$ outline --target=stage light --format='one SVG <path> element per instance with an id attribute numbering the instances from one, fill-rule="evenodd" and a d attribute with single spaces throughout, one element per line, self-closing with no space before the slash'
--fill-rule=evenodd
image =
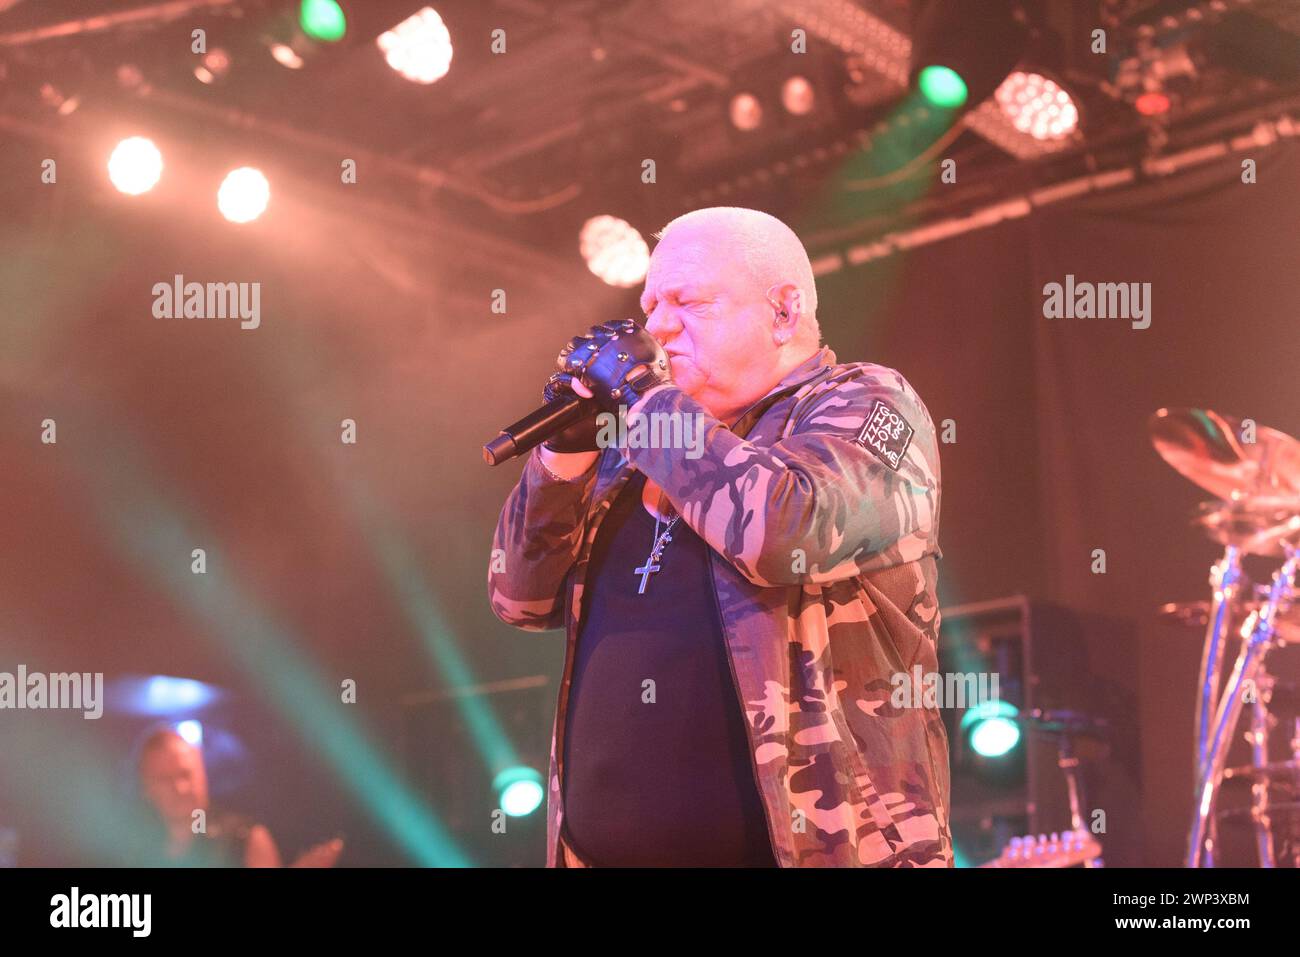
<path id="1" fill-rule="evenodd" d="M 337 42 L 345 36 L 347 27 L 346 17 L 337 0 L 302 0 L 299 13 L 299 23 L 304 33 L 310 38 L 325 42 Z"/>
<path id="2" fill-rule="evenodd" d="M 229 70 L 230 64 L 230 55 L 223 49 L 217 48 L 210 51 L 201 58 L 199 65 L 195 67 L 194 72 L 197 79 L 206 84 L 211 84 L 225 77 Z"/>
<path id="3" fill-rule="evenodd" d="M 1005 718 L 994 718 L 983 721 L 971 731 L 971 747 L 979 754 L 986 757 L 999 757 L 1011 751 L 1019 741 L 1020 733 L 1018 726 L 1013 722 Z"/>
<path id="4" fill-rule="evenodd" d="M 250 167 L 241 167 L 230 172 L 223 181 L 218 191 L 217 201 L 219 210 L 227 220 L 237 223 L 246 223 L 256 219 L 266 210 L 270 196 L 269 182 L 260 171 Z"/>
<path id="5" fill-rule="evenodd" d="M 348 24 L 348 12 L 352 9 L 350 3 L 341 3 L 337 0 L 301 0 L 296 4 L 287 4 L 285 9 L 259 32 L 259 43 L 266 47 L 276 62 L 289 69 L 299 70 L 317 60 L 327 60 L 349 45 Z"/>
<path id="6" fill-rule="evenodd" d="M 191 711 L 206 705 L 215 695 L 215 690 L 201 682 L 195 680 L 159 675 L 150 677 L 144 686 L 141 704 L 146 713 L 162 715 L 187 710 Z"/>
<path id="7" fill-rule="evenodd" d="M 761 125 L 763 116 L 762 106 L 758 99 L 750 93 L 744 92 L 734 96 L 731 101 L 729 111 L 731 121 L 736 128 L 745 131 L 753 130 Z"/>
<path id="8" fill-rule="evenodd" d="M 186 714 L 194 715 L 220 700 L 224 693 L 215 686 L 191 679 L 160 675 L 145 676 L 125 675 L 105 681 L 105 707 L 117 713 L 168 718 Z"/>
<path id="9" fill-rule="evenodd" d="M 815 94 L 813 86 L 805 77 L 796 75 L 786 79 L 782 88 L 782 103 L 786 110 L 793 115 L 805 115 L 811 112 L 815 104 Z"/>
<path id="10" fill-rule="evenodd" d="M 201 722 L 191 719 L 178 722 L 175 727 L 176 732 L 186 741 L 197 748 L 202 745 L 203 737 L 203 732 Z"/>
<path id="11" fill-rule="evenodd" d="M 1054 140 L 1066 137 L 1078 128 L 1079 112 L 1070 94 L 1050 78 L 1034 72 L 1013 71 L 998 88 L 995 97 L 1004 114 L 1011 120 L 1016 129 L 1039 140 Z"/>
<path id="12" fill-rule="evenodd" d="M 270 44 L 269 50 L 273 58 L 279 63 L 287 68 L 297 70 L 304 66 L 305 61 L 290 45 L 278 42 Z"/>
<path id="13" fill-rule="evenodd" d="M 1006 701 L 994 700 L 984 702 L 969 709 L 963 716 L 960 723 L 961 730 L 973 751 L 984 758 L 997 758 L 1007 755 L 1017 746 L 1021 738 L 1021 732 L 1018 720 L 1018 708 Z"/>
<path id="14" fill-rule="evenodd" d="M 928 65 L 920 71 L 918 85 L 922 94 L 931 105 L 945 109 L 956 109 L 963 105 L 967 98 L 967 87 L 965 82 L 955 70 L 941 65 Z"/>
<path id="15" fill-rule="evenodd" d="M 390 67 L 409 80 L 423 84 L 432 84 L 448 73 L 453 55 L 451 36 L 440 15 L 432 7 L 425 7 L 378 37 L 376 43 Z"/>
<path id="16" fill-rule="evenodd" d="M 74 94 L 70 95 L 65 94 L 61 89 L 49 83 L 45 83 L 41 86 L 40 93 L 41 99 L 43 103 L 53 109 L 61 116 L 67 116 L 74 112 L 80 106 L 80 97 Z"/>
<path id="17" fill-rule="evenodd" d="M 645 278 L 650 258 L 647 244 L 635 227 L 620 218 L 608 215 L 600 215 L 587 220 L 581 228 L 579 239 L 580 251 L 590 271 L 609 285 L 626 288 L 638 284 Z"/>
<path id="18" fill-rule="evenodd" d="M 1134 102 L 1134 107 L 1139 114 L 1150 117 L 1161 115 L 1169 111 L 1171 104 L 1170 98 L 1164 93 L 1159 91 L 1147 91 L 1138 96 Z"/>
<path id="19" fill-rule="evenodd" d="M 931 107 L 942 111 L 978 106 L 1000 85 L 1025 53 L 1030 32 L 1018 10 L 1018 0 L 983 0 L 979 3 L 961 4 L 932 0 L 915 0 L 912 4 L 912 46 L 909 82 Z"/>
<path id="20" fill-rule="evenodd" d="M 522 817 L 532 813 L 542 804 L 545 798 L 541 774 L 533 768 L 522 766 L 515 766 L 504 770 L 494 778 L 493 790 L 498 796 L 500 808 L 510 817 Z"/>
<path id="21" fill-rule="evenodd" d="M 139 195 L 153 188 L 160 181 L 163 165 L 161 153 L 151 140 L 143 137 L 130 137 L 119 142 L 109 157 L 108 168 L 110 180 L 118 190 L 129 195 Z"/>

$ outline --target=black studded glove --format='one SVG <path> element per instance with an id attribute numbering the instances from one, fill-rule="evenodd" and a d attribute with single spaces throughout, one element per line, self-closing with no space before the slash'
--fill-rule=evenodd
<path id="1" fill-rule="evenodd" d="M 585 414 L 582 418 L 543 443 L 544 447 L 559 453 L 598 451 L 597 435 L 600 427 L 597 419 L 600 409 L 595 400 L 579 397 L 570 384 L 573 376 L 566 372 L 556 371 L 547 382 L 543 394 L 543 403 L 547 404 L 559 397 L 577 397 L 585 408 Z"/>
<path id="2" fill-rule="evenodd" d="M 649 390 L 660 384 L 673 382 L 668 358 L 659 342 L 631 319 L 606 322 L 593 328 L 586 334 L 574 337 L 561 351 L 557 359 L 557 368 L 580 379 L 593 393 L 593 400 L 603 410 L 617 413 L 620 405 L 631 407 Z"/>

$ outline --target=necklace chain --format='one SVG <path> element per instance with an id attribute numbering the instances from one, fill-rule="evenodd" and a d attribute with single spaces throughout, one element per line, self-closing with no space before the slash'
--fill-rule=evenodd
<path id="1" fill-rule="evenodd" d="M 679 519 L 680 515 L 674 515 L 672 519 L 667 522 L 661 536 L 660 527 L 663 521 L 656 515 L 656 525 L 655 534 L 651 556 L 652 560 L 657 560 L 664 547 L 671 539 L 670 531 Z"/>
<path id="2" fill-rule="evenodd" d="M 680 518 L 678 514 L 673 515 L 661 532 L 660 527 L 664 524 L 662 518 L 655 512 L 656 523 L 651 553 L 642 567 L 635 569 L 634 573 L 641 576 L 641 582 L 637 594 L 644 594 L 649 577 L 660 569 L 659 563 L 663 550 L 667 543 L 671 541 L 671 530 Z"/>

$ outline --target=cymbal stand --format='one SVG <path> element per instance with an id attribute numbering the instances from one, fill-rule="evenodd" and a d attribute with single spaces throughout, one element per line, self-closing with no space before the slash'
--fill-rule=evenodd
<path id="1" fill-rule="evenodd" d="M 1293 545 L 1286 548 L 1286 560 L 1274 576 L 1268 596 L 1258 611 L 1252 612 L 1243 629 L 1243 642 L 1236 662 L 1219 701 L 1207 752 L 1200 768 L 1197 799 L 1188 845 L 1187 867 L 1200 867 L 1206 850 L 1207 838 L 1231 740 L 1239 721 L 1244 703 L 1243 692 L 1248 688 L 1254 689 L 1268 651 L 1276 644 L 1275 618 L 1294 598 L 1299 557 Z"/>
<path id="2" fill-rule="evenodd" d="M 1240 551 L 1236 545 L 1228 544 L 1219 562 L 1212 566 L 1210 577 L 1212 600 L 1207 626 L 1200 669 L 1195 724 L 1195 759 L 1193 765 L 1198 782 L 1202 774 L 1205 760 L 1209 725 L 1216 711 L 1222 659 L 1231 617 L 1242 582 Z"/>
<path id="3" fill-rule="evenodd" d="M 1267 707 L 1272 695 L 1272 679 L 1265 670 L 1265 665 L 1261 662 L 1256 694 L 1252 702 L 1251 719 L 1251 729 L 1248 736 L 1252 751 L 1252 763 L 1257 772 L 1253 777 L 1251 789 L 1251 816 L 1261 868 L 1271 868 L 1276 867 L 1274 853 L 1272 823 L 1269 812 L 1271 776 L 1267 773 L 1269 730 L 1274 720 Z"/>

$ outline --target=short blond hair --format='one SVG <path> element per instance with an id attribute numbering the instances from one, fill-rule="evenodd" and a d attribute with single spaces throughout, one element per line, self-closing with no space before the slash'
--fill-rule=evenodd
<path id="1" fill-rule="evenodd" d="M 804 308 L 804 319 L 808 321 L 819 343 L 821 338 L 817 314 L 817 291 L 811 263 L 806 250 L 794 231 L 778 218 L 762 211 L 739 207 L 708 207 L 688 212 L 673 219 L 652 236 L 657 240 L 662 240 L 679 225 L 693 225 L 720 229 L 733 239 L 753 279 L 764 291 L 779 283 L 792 283 L 800 289 Z"/>

